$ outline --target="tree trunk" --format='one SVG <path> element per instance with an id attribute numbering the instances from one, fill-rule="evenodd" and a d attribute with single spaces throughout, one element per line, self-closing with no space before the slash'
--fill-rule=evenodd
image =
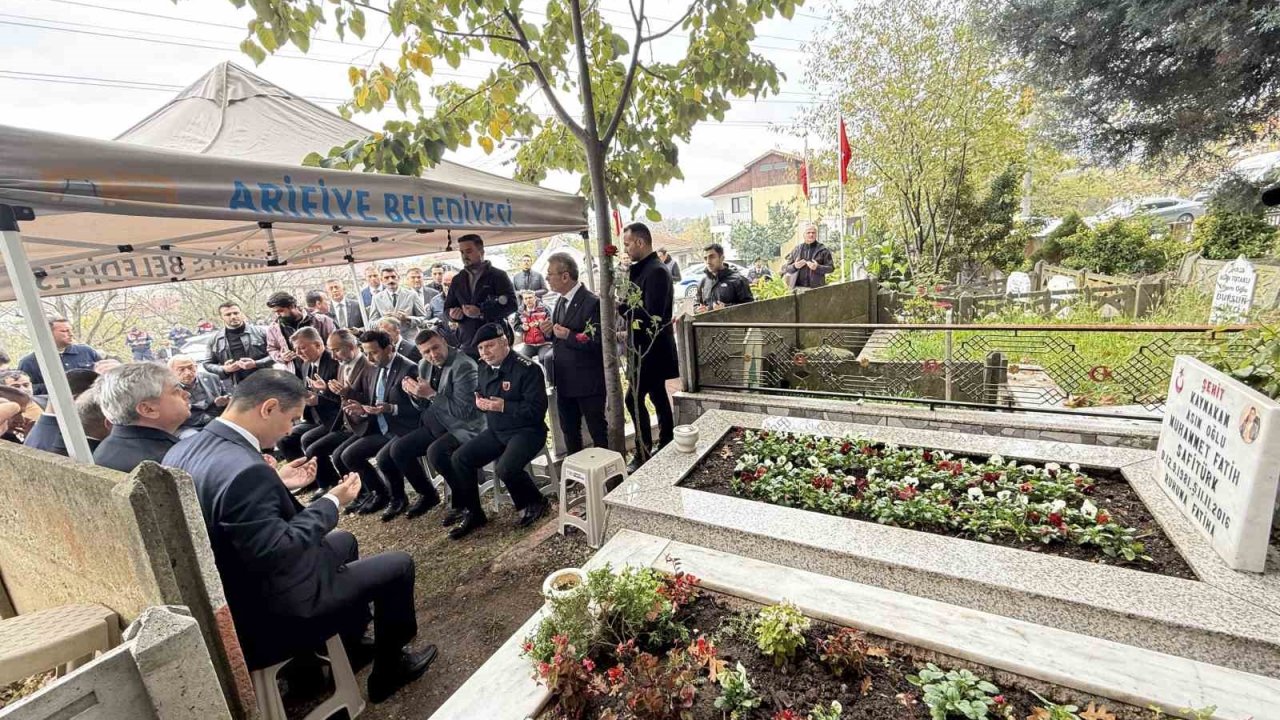
<path id="1" fill-rule="evenodd" d="M 595 231 L 600 272 L 600 335 L 603 352 L 609 444 L 610 448 L 625 455 L 625 430 L 624 403 L 615 338 L 617 311 L 617 302 L 614 296 L 614 263 L 604 250 L 612 241 L 610 216 L 611 206 L 608 198 L 604 172 L 605 162 L 605 148 L 597 141 L 585 143 L 587 163 L 595 216 Z"/>

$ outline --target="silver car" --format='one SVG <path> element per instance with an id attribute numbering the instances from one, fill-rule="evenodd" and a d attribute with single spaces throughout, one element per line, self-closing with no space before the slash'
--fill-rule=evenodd
<path id="1" fill-rule="evenodd" d="M 1099 214 L 1085 219 L 1086 223 L 1091 226 L 1119 218 L 1133 217 L 1139 215 L 1147 215 L 1169 223 L 1189 223 L 1203 216 L 1207 209 L 1205 203 L 1169 196 L 1155 196 L 1117 202 Z"/>

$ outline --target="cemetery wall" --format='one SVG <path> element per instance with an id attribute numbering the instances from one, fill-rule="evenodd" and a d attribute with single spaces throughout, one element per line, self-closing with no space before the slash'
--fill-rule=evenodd
<path id="1" fill-rule="evenodd" d="M 1209 295 L 1214 293 L 1219 273 L 1230 261 L 1205 259 L 1196 254 L 1190 254 L 1183 259 L 1178 270 L 1178 280 L 1184 285 L 1193 285 Z M 1256 273 L 1256 284 L 1253 299 L 1253 308 L 1258 309 L 1273 309 L 1280 308 L 1280 263 L 1266 259 L 1250 259 Z"/>

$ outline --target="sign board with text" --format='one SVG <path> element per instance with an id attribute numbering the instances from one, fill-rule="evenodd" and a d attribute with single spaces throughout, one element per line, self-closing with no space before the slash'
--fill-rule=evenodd
<path id="1" fill-rule="evenodd" d="M 1174 365 L 1157 452 L 1157 478 L 1163 490 L 1206 537 L 1231 568 L 1262 573 L 1265 565 L 1270 531 L 1276 511 L 1277 487 L 1280 482 L 1280 404 L 1192 357 L 1178 356 Z"/>
<path id="2" fill-rule="evenodd" d="M 1252 264 L 1242 257 L 1223 265 L 1217 277 L 1209 322 L 1237 322 L 1243 320 L 1251 309 L 1256 283 L 1256 272 Z"/>

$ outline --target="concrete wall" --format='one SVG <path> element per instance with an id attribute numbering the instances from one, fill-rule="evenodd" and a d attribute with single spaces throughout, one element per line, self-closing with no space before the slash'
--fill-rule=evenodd
<path id="1" fill-rule="evenodd" d="M 142 612 L 138 619 L 126 632 L 123 644 L 26 698 L 0 710 L 0 719 L 13 720 L 127 720 L 228 720 L 231 716 L 196 622 L 183 608 L 153 607 Z"/>
<path id="2" fill-rule="evenodd" d="M 1249 259 L 1257 274 L 1256 279 L 1253 307 L 1257 309 L 1274 309 L 1280 306 L 1280 264 L 1273 260 L 1263 259 Z M 1178 270 L 1178 278 L 1182 283 L 1196 286 L 1206 293 L 1212 294 L 1215 290 L 1217 277 L 1222 268 L 1228 261 L 1203 259 L 1197 254 L 1191 254 L 1184 258 Z"/>
<path id="3" fill-rule="evenodd" d="M 188 606 L 199 627 L 231 710 L 238 718 L 256 717 L 256 703 L 213 558 L 202 516 L 189 477 L 147 462 L 130 476 L 101 467 L 80 465 L 66 458 L 7 443 L 0 443 L 0 542 L 0 582 L 18 614 L 71 603 L 97 603 L 113 609 L 127 624 L 153 605 Z"/>

